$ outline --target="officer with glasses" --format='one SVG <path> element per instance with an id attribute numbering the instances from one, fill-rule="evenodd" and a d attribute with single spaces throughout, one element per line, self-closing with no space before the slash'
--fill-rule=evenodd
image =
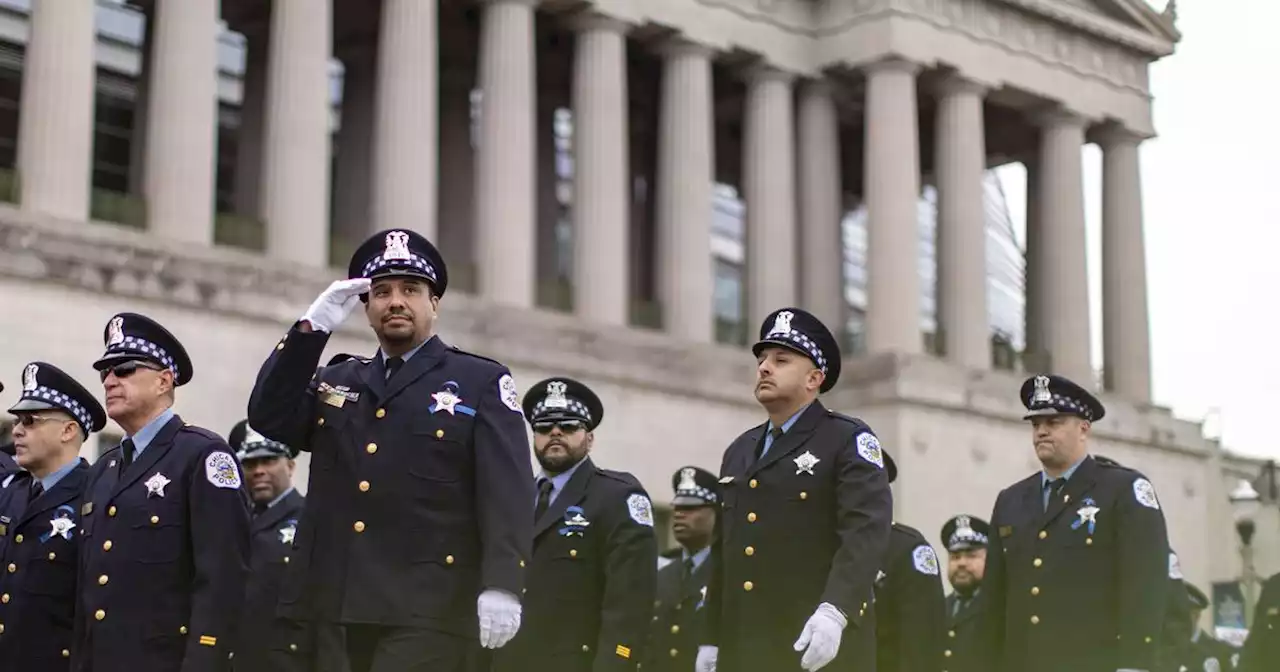
<path id="1" fill-rule="evenodd" d="M 534 431 L 534 453 L 541 467 L 532 517 L 534 544 L 524 601 L 527 619 L 512 643 L 495 654 L 493 672 L 523 672 L 529 670 L 601 671 L 637 669 L 652 617 L 656 582 L 657 546 L 650 498 L 632 474 L 598 468 L 589 457 L 604 410 L 598 396 L 583 383 L 560 376 L 536 383 L 523 397 L 522 408 Z"/>
<path id="2" fill-rule="evenodd" d="M 134 672 L 214 672 L 228 669 L 248 571 L 249 511 L 239 463 L 225 441 L 213 432 L 186 424 L 172 410 L 176 388 L 190 382 L 194 370 L 184 347 L 170 332 L 147 316 L 122 312 L 110 318 L 104 332 L 106 352 L 93 366 L 99 371 L 105 394 L 106 413 L 127 434 L 121 445 L 104 453 L 91 468 L 81 510 L 80 602 L 77 609 L 73 669 L 82 672 L 128 669 Z"/>
<path id="3" fill-rule="evenodd" d="M 77 588 L 77 559 L 81 547 L 82 495 L 90 467 L 79 455 L 84 440 L 105 426 L 105 412 L 92 394 L 60 369 L 43 362 L 32 362 L 23 369 L 21 397 L 9 410 L 15 417 L 13 436 L 18 464 L 24 469 L 0 480 L 0 568 L 0 637 L 0 670 L 34 670 L 64 672 L 69 669 L 73 644 L 72 624 Z"/>

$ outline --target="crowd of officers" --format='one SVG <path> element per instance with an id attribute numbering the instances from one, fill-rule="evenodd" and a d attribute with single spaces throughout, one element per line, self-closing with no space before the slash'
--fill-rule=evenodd
<path id="1" fill-rule="evenodd" d="M 824 407 L 818 398 L 839 379 L 841 358 L 834 336 L 816 317 L 796 307 L 777 310 L 759 328 L 754 396 L 769 418 L 732 441 L 717 472 L 686 465 L 672 476 L 671 531 L 679 547 L 659 556 L 652 500 L 635 476 L 596 465 L 590 455 L 606 409 L 595 391 L 564 375 L 537 382 L 522 395 L 504 364 L 445 344 L 432 329 L 449 279 L 444 261 L 428 240 L 409 230 L 389 230 L 373 236 L 353 254 L 347 279 L 332 283 L 277 343 L 258 374 L 246 415 L 225 439 L 174 414 L 175 390 L 193 379 L 193 365 L 179 339 L 154 320 L 132 312 L 115 315 L 104 329 L 105 352 L 95 363 L 103 401 L 54 364 L 34 361 L 23 369 L 10 457 L 0 456 L 0 671 L 99 672 L 467 672 L 618 671 L 1081 672 L 1280 670 L 1280 576 L 1266 582 L 1250 641 L 1238 651 L 1197 628 L 1205 594 L 1182 578 L 1154 485 L 1140 472 L 1089 451 L 1090 430 L 1106 411 L 1091 393 L 1061 376 L 1035 375 L 1019 391 L 1042 470 L 1000 491 L 989 519 L 957 514 L 939 532 L 945 564 L 925 533 L 894 520 L 891 489 L 898 468 L 865 422 Z M 381 347 L 372 357 L 342 354 L 320 363 L 330 335 L 360 305 Z M 79 457 L 82 443 L 110 418 L 126 433 L 92 465 Z M 293 488 L 294 459 L 300 449 L 312 453 L 307 499 Z M 526 422 L 531 429 L 538 473 L 531 479 Z M 943 569 L 954 592 L 944 598 Z"/>

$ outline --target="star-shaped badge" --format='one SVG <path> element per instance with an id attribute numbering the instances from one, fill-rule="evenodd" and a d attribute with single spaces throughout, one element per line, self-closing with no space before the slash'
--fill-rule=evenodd
<path id="1" fill-rule="evenodd" d="M 280 529 L 278 531 L 281 543 L 286 544 L 290 544 L 294 543 L 296 531 L 296 525 L 290 525 Z"/>
<path id="2" fill-rule="evenodd" d="M 442 390 L 431 395 L 436 402 L 435 406 L 431 410 L 432 413 L 442 410 L 446 411 L 452 415 L 455 415 L 455 405 L 461 401 L 461 398 L 455 395 L 449 390 Z"/>
<path id="3" fill-rule="evenodd" d="M 70 518 L 66 517 L 58 517 L 51 520 L 51 535 L 60 536 L 67 540 L 71 539 L 72 530 L 78 525 Z"/>
<path id="4" fill-rule="evenodd" d="M 164 497 L 165 495 L 164 488 L 172 481 L 161 473 L 157 472 L 144 483 L 147 490 L 147 495 L 149 498 L 153 496 Z"/>
<path id="5" fill-rule="evenodd" d="M 793 460 L 797 467 L 796 476 L 805 473 L 810 475 L 814 475 L 813 469 L 820 460 L 809 451 L 807 451 Z"/>
<path id="6" fill-rule="evenodd" d="M 1080 523 L 1096 523 L 1096 514 L 1101 510 L 1096 506 L 1084 506 L 1077 511 Z"/>

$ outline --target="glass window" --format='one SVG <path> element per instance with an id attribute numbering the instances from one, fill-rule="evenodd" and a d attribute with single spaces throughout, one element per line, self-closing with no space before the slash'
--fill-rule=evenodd
<path id="1" fill-rule="evenodd" d="M 717 258 L 714 263 L 714 276 L 713 299 L 715 315 L 717 319 L 732 323 L 740 323 L 743 318 L 743 280 L 741 267 Z"/>

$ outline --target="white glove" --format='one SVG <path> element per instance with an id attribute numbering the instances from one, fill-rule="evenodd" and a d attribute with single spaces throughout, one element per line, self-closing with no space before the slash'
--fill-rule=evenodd
<path id="1" fill-rule="evenodd" d="M 695 672 L 716 672 L 718 653 L 718 647 L 714 646 L 699 646 L 695 664 Z"/>
<path id="2" fill-rule="evenodd" d="M 515 636 L 521 625 L 522 608 L 518 599 L 510 592 L 499 589 L 487 589 L 478 597 L 477 604 L 480 643 L 484 648 L 495 649 L 501 648 Z"/>
<path id="3" fill-rule="evenodd" d="M 813 672 L 827 665 L 835 658 L 839 651 L 843 630 L 847 625 L 847 618 L 831 603 L 822 603 L 808 620 L 793 647 L 796 652 L 804 651 L 801 662 L 801 667 L 808 672 Z"/>
<path id="4" fill-rule="evenodd" d="M 371 281 L 365 278 L 334 281 L 311 305 L 301 319 L 310 323 L 313 329 L 325 332 L 331 332 L 347 318 L 359 302 L 359 295 L 369 292 Z"/>

